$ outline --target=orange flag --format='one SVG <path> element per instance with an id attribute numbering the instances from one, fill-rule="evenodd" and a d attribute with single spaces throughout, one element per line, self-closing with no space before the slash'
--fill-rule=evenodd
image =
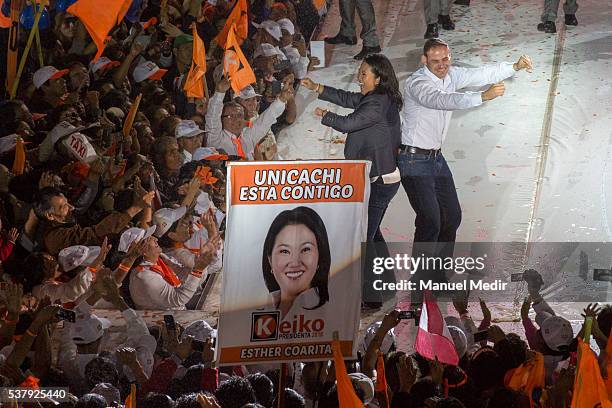
<path id="1" fill-rule="evenodd" d="M 248 35 L 248 8 L 246 0 L 238 0 L 232 11 L 228 17 L 222 29 L 214 40 L 219 46 L 227 48 L 226 44 L 232 25 L 235 25 L 236 37 L 238 41 L 239 45 L 241 45 Z"/>
<path id="2" fill-rule="evenodd" d="M 324 6 L 325 8 L 326 4 L 326 0 L 313 0 L 313 4 L 315 8 L 318 12 L 321 12 Z"/>
<path id="3" fill-rule="evenodd" d="M 609 335 L 607 345 L 605 351 L 605 357 L 604 364 L 606 375 L 605 382 L 609 398 L 612 399 L 612 329 Z"/>
<path id="4" fill-rule="evenodd" d="M 379 352 L 377 357 L 376 370 L 377 376 L 375 389 L 378 392 L 384 393 L 385 396 L 386 408 L 389 408 L 389 403 L 388 388 L 386 378 L 384 360 L 382 352 Z"/>
<path id="5" fill-rule="evenodd" d="M 591 408 L 595 407 L 606 408 L 612 408 L 612 402 L 608 397 L 606 387 L 602 378 L 599 365 L 596 357 L 588 345 L 579 338 L 579 360 L 574 385 L 572 402 L 571 403 L 571 408 Z"/>
<path id="6" fill-rule="evenodd" d="M 206 52 L 203 40 L 200 38 L 194 24 L 193 31 L 193 53 L 191 67 L 184 85 L 184 89 L 188 98 L 191 97 L 200 99 L 205 97 L 204 89 L 205 85 L 204 78 L 207 69 L 206 64 Z"/>
<path id="7" fill-rule="evenodd" d="M 14 175 L 21 175 L 24 173 L 26 160 L 24 141 L 21 137 L 16 137 L 15 156 L 12 171 Z"/>
<path id="8" fill-rule="evenodd" d="M 539 401 L 540 396 L 545 385 L 545 371 L 544 358 L 542 354 L 536 352 L 535 358 L 529 360 L 510 372 L 505 380 L 506 387 L 517 391 L 524 392 L 530 399 L 530 406 L 533 408 Z"/>
<path id="9" fill-rule="evenodd" d="M 127 397 L 124 404 L 125 408 L 136 408 L 136 386 L 133 382 L 130 389 L 130 393 Z"/>
<path id="10" fill-rule="evenodd" d="M 363 408 L 364 406 L 360 399 L 356 395 L 350 378 L 347 373 L 340 347 L 340 342 L 337 340 L 332 340 L 332 347 L 334 360 L 337 385 L 337 391 L 340 408 Z"/>
<path id="11" fill-rule="evenodd" d="M 229 76 L 230 81 L 233 91 L 237 94 L 244 88 L 249 85 L 256 82 L 256 78 L 254 73 L 242 51 L 235 35 L 234 27 L 232 26 L 227 39 L 224 57 L 224 73 Z"/>
<path id="12" fill-rule="evenodd" d="M 78 0 L 67 9 L 67 12 L 78 17 L 85 26 L 90 35 L 97 47 L 97 52 L 93 60 L 97 61 L 104 51 L 106 38 L 115 25 L 119 24 L 123 19 L 131 4 L 131 0 L 104 0 L 103 4 L 98 0 Z"/>

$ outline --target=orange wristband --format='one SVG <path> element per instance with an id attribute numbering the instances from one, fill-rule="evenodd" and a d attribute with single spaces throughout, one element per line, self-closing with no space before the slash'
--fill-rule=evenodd
<path id="1" fill-rule="evenodd" d="M 37 334 L 33 333 L 30 329 L 28 329 L 25 331 L 25 335 L 26 334 L 32 337 L 37 337 Z"/>
<path id="2" fill-rule="evenodd" d="M 97 272 L 97 268 L 94 268 L 90 266 L 89 268 L 92 273 L 96 273 Z"/>
<path id="3" fill-rule="evenodd" d="M 129 272 L 130 269 L 131 268 L 125 265 L 121 264 L 118 267 L 118 269 L 125 272 Z"/>

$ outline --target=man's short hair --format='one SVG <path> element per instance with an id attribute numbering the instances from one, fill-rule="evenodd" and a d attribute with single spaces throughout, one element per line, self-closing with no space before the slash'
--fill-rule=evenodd
<path id="1" fill-rule="evenodd" d="M 45 187 L 39 191 L 38 198 L 33 207 L 34 211 L 38 218 L 45 219 L 45 214 L 52 209 L 52 205 L 51 200 L 55 197 L 63 195 L 61 191 L 53 187 Z"/>
<path id="2" fill-rule="evenodd" d="M 438 38 L 434 38 L 432 39 L 428 39 L 425 43 L 423 49 L 423 55 L 427 55 L 428 51 L 434 48 L 439 47 L 444 47 L 449 48 L 448 44 L 442 40 Z"/>

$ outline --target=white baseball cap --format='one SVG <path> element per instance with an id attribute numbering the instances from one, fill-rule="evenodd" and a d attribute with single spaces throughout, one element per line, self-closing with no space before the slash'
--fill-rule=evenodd
<path id="1" fill-rule="evenodd" d="M 206 132 L 200 128 L 193 120 L 181 120 L 178 124 L 175 130 L 175 135 L 176 139 L 184 137 L 190 138 L 188 137 L 195 137 Z"/>
<path id="2" fill-rule="evenodd" d="M 198 161 L 206 159 L 206 158 L 214 155 L 218 155 L 219 153 L 215 148 L 211 147 L 200 147 L 196 149 L 192 155 L 192 161 Z"/>
<path id="3" fill-rule="evenodd" d="M 280 18 L 277 22 L 280 26 L 282 30 L 284 30 L 288 31 L 291 35 L 295 35 L 295 28 L 293 23 L 289 19 L 285 18 L 281 19 Z"/>
<path id="4" fill-rule="evenodd" d="M 540 326 L 543 340 L 549 348 L 555 351 L 560 351 L 560 348 L 564 346 L 569 346 L 574 337 L 572 326 L 569 321 L 559 316 L 550 316 L 544 320 Z"/>
<path id="5" fill-rule="evenodd" d="M 253 58 L 258 58 L 256 57 L 262 56 L 269 57 L 277 55 L 280 57 L 285 58 L 284 54 L 279 48 L 272 45 L 268 43 L 261 43 L 255 51 Z"/>
<path id="6" fill-rule="evenodd" d="M 256 97 L 261 97 L 261 95 L 255 92 L 254 88 L 250 85 L 248 85 L 240 91 L 236 97 L 237 97 L 244 100 L 250 99 Z"/>
<path id="7" fill-rule="evenodd" d="M 375 395 L 375 391 L 373 381 L 366 375 L 357 371 L 356 373 L 350 373 L 349 378 L 356 381 L 359 388 L 363 391 L 364 395 L 364 406 L 367 406 L 373 399 Z"/>
<path id="8" fill-rule="evenodd" d="M 52 66 L 44 66 L 36 71 L 33 76 L 33 82 L 34 86 L 38 89 L 45 83 L 50 80 L 54 80 L 55 79 L 60 78 L 69 73 L 69 69 L 59 70 Z"/>
<path id="9" fill-rule="evenodd" d="M 85 126 L 76 127 L 66 121 L 62 121 L 55 126 L 52 130 L 48 132 L 45 138 L 41 144 L 39 148 L 38 156 L 40 161 L 43 162 L 47 161 L 51 156 L 53 152 L 53 148 L 58 141 L 64 137 L 80 131 L 85 129 Z"/>
<path id="10" fill-rule="evenodd" d="M 97 394 L 101 396 L 106 400 L 107 406 L 113 406 L 113 403 L 122 403 L 119 390 L 110 383 L 99 383 L 89 392 L 92 394 Z"/>
<path id="11" fill-rule="evenodd" d="M 62 249 L 58 255 L 58 261 L 61 266 L 63 271 L 67 272 L 81 266 L 89 266 L 97 258 L 100 253 L 101 249 L 99 246 L 91 246 L 75 245 Z"/>
<path id="12" fill-rule="evenodd" d="M 280 40 L 282 36 L 281 27 L 277 22 L 270 20 L 266 20 L 259 24 L 255 23 L 252 23 L 253 26 L 259 29 L 264 29 L 273 37 L 277 40 Z"/>
<path id="13" fill-rule="evenodd" d="M 120 65 L 120 61 L 113 61 L 106 57 L 102 56 L 96 61 L 91 61 L 89 67 L 91 72 L 94 73 L 98 72 L 100 70 L 107 70 L 111 68 L 116 67 Z"/>
<path id="14" fill-rule="evenodd" d="M 71 134 L 67 138 L 62 141 L 63 144 L 72 155 L 78 160 L 86 163 L 90 163 L 97 159 L 98 156 L 94 148 L 86 136 L 80 133 L 76 132 Z"/>
<path id="15" fill-rule="evenodd" d="M 174 223 L 182 218 L 185 214 L 187 210 L 185 206 L 182 206 L 174 209 L 170 208 L 162 208 L 156 211 L 153 216 L 153 224 L 157 227 L 154 234 L 156 237 L 160 237 L 164 235 L 170 229 Z"/>
<path id="16" fill-rule="evenodd" d="M 18 135 L 16 134 L 12 134 L 0 138 L 0 154 L 3 154 L 7 152 L 12 151 L 15 147 L 17 142 L 16 142 Z"/>
<path id="17" fill-rule="evenodd" d="M 128 229 L 122 233 L 119 244 L 117 250 L 120 252 L 127 252 L 130 246 L 133 242 L 148 238 L 153 235 L 156 229 L 155 224 L 145 230 L 140 228 L 133 227 Z"/>
<path id="18" fill-rule="evenodd" d="M 181 340 L 184 340 L 188 336 L 193 336 L 195 340 L 204 342 L 210 338 L 216 338 L 217 334 L 217 330 L 213 329 L 210 324 L 203 320 L 195 320 L 185 328 L 181 336 Z"/>
<path id="19" fill-rule="evenodd" d="M 145 61 L 135 67 L 133 74 L 134 81 L 138 83 L 148 79 L 149 80 L 158 80 L 162 78 L 166 73 L 168 69 L 163 69 L 159 68 L 156 64 L 150 61 Z"/>
<path id="20" fill-rule="evenodd" d="M 71 334 L 72 341 L 76 344 L 89 344 L 101 338 L 104 334 L 106 329 L 111 326 L 110 320 L 104 318 L 100 318 L 93 314 L 86 316 L 81 316 L 81 319 L 77 314 L 77 321 L 72 325 Z"/>

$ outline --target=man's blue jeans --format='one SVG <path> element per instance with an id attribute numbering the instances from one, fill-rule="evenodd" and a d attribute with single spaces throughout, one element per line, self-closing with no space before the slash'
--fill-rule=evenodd
<path id="1" fill-rule="evenodd" d="M 422 255 L 440 257 L 444 258 L 453 256 L 456 232 L 461 222 L 461 209 L 452 175 L 446 161 L 441 153 L 435 154 L 406 153 L 398 154 L 398 165 L 401 174 L 403 187 L 416 214 L 415 225 L 415 232 L 412 257 L 417 257 Z M 445 281 L 444 271 L 430 271 L 427 276 L 417 271 L 413 278 L 418 279 L 434 279 L 438 281 Z"/>

